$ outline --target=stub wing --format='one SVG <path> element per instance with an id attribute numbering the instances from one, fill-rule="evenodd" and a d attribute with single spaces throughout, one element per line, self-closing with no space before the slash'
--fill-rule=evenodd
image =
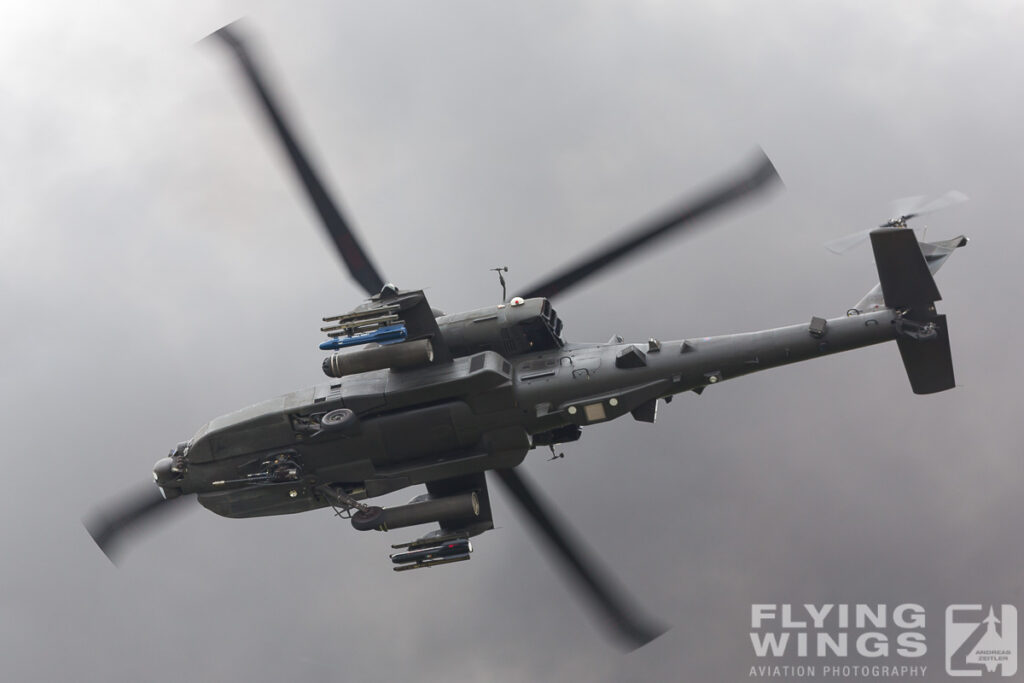
<path id="1" fill-rule="evenodd" d="M 422 291 L 399 291 L 389 285 L 362 305 L 350 312 L 322 318 L 327 325 L 320 329 L 329 335 L 329 340 L 319 344 L 322 350 L 351 349 L 368 344 L 399 345 L 417 341 L 424 341 L 430 344 L 430 362 L 450 362 L 452 356 L 425 295 Z"/>
<path id="2" fill-rule="evenodd" d="M 394 571 L 400 572 L 469 560 L 473 548 L 468 538 L 493 528 L 493 524 L 485 475 L 481 472 L 427 483 L 428 493 L 414 501 L 446 501 L 471 498 L 473 505 L 464 515 L 455 517 L 447 516 L 438 522 L 439 528 L 424 535 L 414 541 L 393 546 L 398 551 L 390 556 L 395 566 Z"/>

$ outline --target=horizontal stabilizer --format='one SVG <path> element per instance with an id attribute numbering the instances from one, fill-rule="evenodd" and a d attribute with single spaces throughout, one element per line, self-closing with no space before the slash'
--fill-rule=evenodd
<path id="1" fill-rule="evenodd" d="M 930 319 L 935 325 L 935 335 L 924 340 L 902 335 L 897 337 L 897 342 L 910 383 L 915 394 L 930 394 L 953 388 L 955 384 L 949 337 L 946 325 L 946 316 L 940 314 Z"/>

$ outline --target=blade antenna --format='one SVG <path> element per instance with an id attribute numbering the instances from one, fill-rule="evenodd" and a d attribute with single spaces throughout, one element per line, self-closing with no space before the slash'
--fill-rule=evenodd
<path id="1" fill-rule="evenodd" d="M 489 269 L 494 272 L 497 272 L 499 280 L 502 290 L 502 297 L 501 302 L 504 303 L 507 299 L 507 284 L 502 272 L 508 272 L 508 266 L 504 266 L 500 267 Z"/>
<path id="2" fill-rule="evenodd" d="M 220 38 L 235 54 L 247 79 L 270 121 L 312 203 L 334 243 L 340 255 L 354 278 L 370 296 L 375 295 L 384 287 L 384 281 L 372 263 L 367 252 L 360 245 L 351 228 L 319 179 L 319 175 L 313 168 L 309 159 L 291 132 L 291 127 L 285 120 L 281 110 L 246 46 L 230 23 L 212 34 Z"/>
<path id="3" fill-rule="evenodd" d="M 543 501 L 519 469 L 497 469 L 496 473 L 512 497 L 529 516 L 536 528 L 550 545 L 566 568 L 578 579 L 586 594 L 595 606 L 602 611 L 623 641 L 632 649 L 642 646 L 664 633 L 666 629 L 655 626 L 643 617 L 639 609 L 629 603 L 629 599 L 623 591 L 614 588 L 596 561 Z"/>
<path id="4" fill-rule="evenodd" d="M 720 209 L 762 189 L 781 182 L 777 172 L 767 155 L 760 149 L 757 158 L 751 166 L 694 199 L 670 210 L 649 222 L 643 223 L 629 231 L 621 238 L 582 261 L 559 272 L 521 294 L 523 298 L 544 297 L 550 298 L 565 291 L 606 267 L 625 257 L 640 247 L 673 231 L 689 226 Z"/>

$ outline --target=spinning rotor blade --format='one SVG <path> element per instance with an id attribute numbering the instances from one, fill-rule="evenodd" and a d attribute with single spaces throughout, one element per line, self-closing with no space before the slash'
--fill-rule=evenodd
<path id="1" fill-rule="evenodd" d="M 866 241 L 871 233 L 875 228 L 868 229 L 855 232 L 825 243 L 825 248 L 835 254 L 842 254 L 851 249 Z"/>
<path id="2" fill-rule="evenodd" d="M 891 216 L 904 216 L 912 213 L 917 209 L 924 205 L 928 198 L 926 195 L 915 195 L 896 199 L 890 202 L 889 212 Z"/>
<path id="3" fill-rule="evenodd" d="M 553 297 L 624 257 L 640 247 L 672 231 L 687 227 L 719 209 L 761 189 L 781 181 L 776 170 L 765 153 L 760 151 L 754 164 L 713 189 L 679 206 L 674 207 L 648 223 L 642 223 L 632 229 L 623 237 L 583 261 L 552 276 L 521 294 L 522 298 Z"/>
<path id="4" fill-rule="evenodd" d="M 362 248 L 349 225 L 319 179 L 319 174 L 314 170 L 308 157 L 299 145 L 250 53 L 232 26 L 228 25 L 211 34 L 220 38 L 236 55 L 246 77 L 275 130 L 324 225 L 353 277 L 370 296 L 375 295 L 384 287 L 384 281 L 372 263 L 367 252 Z"/>
<path id="5" fill-rule="evenodd" d="M 902 198 L 891 203 L 895 214 L 893 218 L 877 227 L 906 227 L 906 222 L 915 217 L 934 212 L 966 201 L 970 199 L 963 193 L 955 190 L 951 190 L 930 201 L 925 201 L 927 196 L 917 196 Z M 825 243 L 825 248 L 836 254 L 842 254 L 866 241 L 875 227 L 849 234 Z"/>
<path id="6" fill-rule="evenodd" d="M 967 201 L 969 198 L 964 193 L 955 190 L 951 190 L 928 202 L 920 204 L 924 197 L 909 198 L 919 200 L 907 208 L 902 208 L 897 215 L 903 220 L 907 220 L 925 214 L 934 212 Z"/>
<path id="7" fill-rule="evenodd" d="M 613 588 L 599 565 L 585 550 L 582 543 L 573 537 L 570 532 L 538 497 L 521 471 L 514 469 L 498 469 L 496 473 L 514 499 L 530 517 L 534 525 L 576 581 L 584 588 L 587 596 L 597 608 L 603 612 L 624 642 L 632 649 L 642 646 L 663 634 L 666 629 L 654 625 L 643 617 L 639 609 L 629 604 L 629 598 L 623 591 Z"/>
<path id="8" fill-rule="evenodd" d="M 148 484 L 143 488 L 139 488 L 123 496 L 115 503 L 84 520 L 84 525 L 92 538 L 111 561 L 116 563 L 116 557 L 125 533 L 141 531 L 143 527 L 154 522 L 161 517 L 178 502 L 179 498 L 165 499 L 156 485 Z"/>

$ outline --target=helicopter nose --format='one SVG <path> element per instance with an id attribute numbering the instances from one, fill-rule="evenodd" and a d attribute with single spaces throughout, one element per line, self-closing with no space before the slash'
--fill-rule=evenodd
<path id="1" fill-rule="evenodd" d="M 158 485 L 162 485 L 170 483 L 180 477 L 181 469 L 177 467 L 173 458 L 169 457 L 164 457 L 156 462 L 153 471 L 153 475 L 154 479 Z"/>
<path id="2" fill-rule="evenodd" d="M 186 470 L 186 464 L 183 456 L 174 452 L 172 455 L 162 458 L 155 463 L 153 471 L 153 477 L 163 496 L 168 499 L 180 496 L 182 492 L 180 486 Z"/>

